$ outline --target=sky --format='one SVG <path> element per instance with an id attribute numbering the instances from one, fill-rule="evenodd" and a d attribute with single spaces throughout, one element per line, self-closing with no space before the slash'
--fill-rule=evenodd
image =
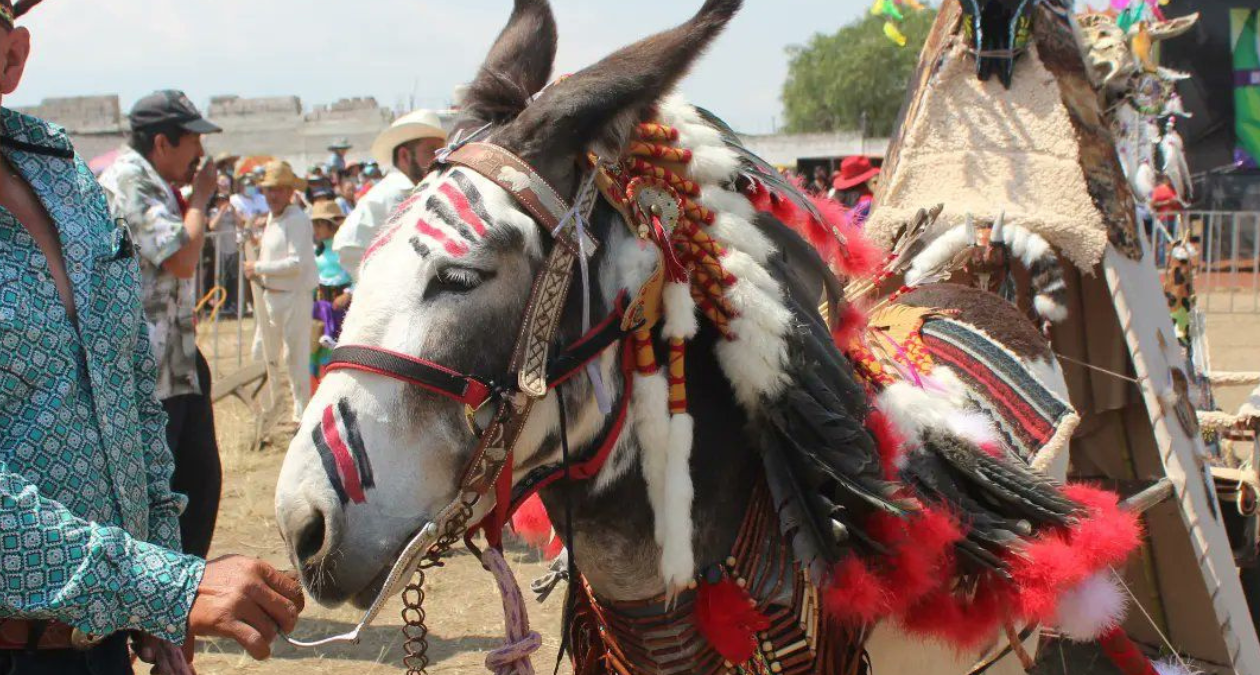
<path id="1" fill-rule="evenodd" d="M 470 79 L 511 11 L 512 0 L 46 0 L 22 21 L 33 32 L 33 51 L 23 83 L 4 103 L 16 106 L 35 104 L 48 97 L 119 93 L 125 112 L 138 97 L 160 88 L 184 89 L 203 110 L 211 96 L 233 94 L 248 97 L 296 94 L 307 107 L 351 96 L 375 96 L 382 105 L 396 106 L 445 107 L 455 86 Z M 815 32 L 831 33 L 866 10 L 868 0 L 746 0 L 745 7 L 682 86 L 689 99 L 714 111 L 743 132 L 766 133 L 783 123 L 779 93 L 787 72 L 786 46 L 805 43 Z M 686 20 L 703 3 L 699 0 L 552 0 L 561 35 L 555 74 L 575 72 L 620 47 Z"/>

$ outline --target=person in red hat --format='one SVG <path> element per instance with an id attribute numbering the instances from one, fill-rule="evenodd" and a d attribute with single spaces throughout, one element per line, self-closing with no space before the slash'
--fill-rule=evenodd
<path id="1" fill-rule="evenodd" d="M 880 169 L 872 165 L 869 158 L 864 156 L 850 156 L 842 161 L 840 170 L 833 181 L 833 190 L 829 196 L 854 210 L 859 220 L 863 220 L 868 216 L 873 204 L 873 182 L 880 173 Z"/>

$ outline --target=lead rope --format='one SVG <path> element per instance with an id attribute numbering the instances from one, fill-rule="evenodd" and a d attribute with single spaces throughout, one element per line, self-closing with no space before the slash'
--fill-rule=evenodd
<path id="1" fill-rule="evenodd" d="M 535 675 L 530 656 L 542 645 L 542 638 L 538 632 L 530 630 L 528 614 L 517 581 L 501 552 L 491 546 L 481 554 L 481 561 L 484 567 L 493 574 L 500 594 L 504 611 L 507 644 L 489 653 L 486 658 L 486 667 L 497 675 Z"/>

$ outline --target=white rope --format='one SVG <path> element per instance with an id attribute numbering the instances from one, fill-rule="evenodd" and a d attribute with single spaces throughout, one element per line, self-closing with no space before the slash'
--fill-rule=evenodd
<path id="1" fill-rule="evenodd" d="M 1124 589 L 1134 604 L 1140 610 L 1147 620 L 1150 625 L 1158 635 L 1173 656 L 1186 672 L 1195 672 L 1184 659 L 1163 631 L 1150 614 L 1138 599 L 1124 579 L 1112 566 L 1110 570 L 1114 577 Z"/>
<path id="2" fill-rule="evenodd" d="M 1059 359 L 1118 379 L 1138 385 L 1139 387 L 1144 384 L 1141 380 L 1118 373 L 1084 362 L 1066 356 L 1055 351 L 1055 354 Z"/>
<path id="3" fill-rule="evenodd" d="M 1213 386 L 1249 386 L 1260 384 L 1260 372 L 1210 372 L 1208 378 Z"/>

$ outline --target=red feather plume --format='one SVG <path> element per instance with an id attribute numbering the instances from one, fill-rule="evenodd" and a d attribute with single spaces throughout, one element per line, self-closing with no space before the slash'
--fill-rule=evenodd
<path id="1" fill-rule="evenodd" d="M 769 619 L 757 609 L 751 596 L 731 579 L 727 578 L 715 584 L 701 582 L 698 587 L 695 603 L 695 618 L 700 631 L 714 649 L 727 661 L 733 664 L 744 664 L 753 657 L 757 648 L 756 632 L 767 630 L 770 625 Z"/>
<path id="2" fill-rule="evenodd" d="M 553 526 L 539 496 L 535 494 L 523 502 L 511 519 L 512 530 L 528 545 L 542 551 L 547 559 L 553 559 L 560 554 L 564 547 L 562 540 L 556 536 Z"/>

